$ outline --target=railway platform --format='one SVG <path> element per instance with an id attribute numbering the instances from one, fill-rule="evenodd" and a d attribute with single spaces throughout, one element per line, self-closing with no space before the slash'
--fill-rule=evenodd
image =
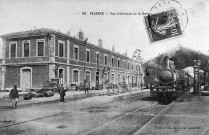
<path id="1" fill-rule="evenodd" d="M 138 131 L 134 134 L 137 135 L 147 134 L 152 135 L 171 135 L 169 134 L 176 135 L 208 135 L 209 133 L 209 96 L 200 96 L 187 93 L 184 93 L 174 101 L 163 109 L 156 115 Z"/>
<path id="2" fill-rule="evenodd" d="M 142 89 L 144 90 L 139 89 L 135 88 L 137 89 L 132 89 L 132 91 L 130 91 L 123 93 L 113 93 L 109 95 L 107 95 L 107 91 L 106 89 L 102 90 L 89 90 L 89 94 L 88 92 L 86 95 L 84 91 L 68 91 L 66 92 L 65 101 L 77 100 L 90 97 L 97 96 L 105 96 L 111 98 L 124 98 L 130 95 L 131 95 L 144 92 L 149 92 L 149 89 Z M 33 98 L 29 100 L 23 100 L 23 95 L 29 92 L 19 92 L 20 97 L 18 102 L 18 106 L 28 106 L 32 105 L 52 103 L 56 102 L 60 102 L 60 97 L 58 93 L 55 93 L 54 96 L 50 97 L 47 97 Z M 4 108 L 5 109 L 11 108 L 11 102 L 8 96 L 9 94 L 9 92 L 0 92 L 0 108 Z"/>

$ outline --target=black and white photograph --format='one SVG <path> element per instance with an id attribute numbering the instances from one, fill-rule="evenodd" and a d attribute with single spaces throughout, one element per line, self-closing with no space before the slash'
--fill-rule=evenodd
<path id="1" fill-rule="evenodd" d="M 209 0 L 0 0 L 0 129 L 0 135 L 209 135 L 209 26 Z"/>

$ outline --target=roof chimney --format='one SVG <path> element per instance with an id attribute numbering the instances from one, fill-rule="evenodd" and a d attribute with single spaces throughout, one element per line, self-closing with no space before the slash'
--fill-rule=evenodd
<path id="1" fill-rule="evenodd" d="M 113 44 L 112 49 L 112 51 L 115 52 L 115 46 Z"/>
<path id="2" fill-rule="evenodd" d="M 83 40 L 84 38 L 84 33 L 81 31 L 79 31 L 79 39 Z"/>
<path id="3" fill-rule="evenodd" d="M 103 46 L 102 42 L 103 42 L 100 38 L 98 41 L 98 46 L 102 48 Z"/>
<path id="4" fill-rule="evenodd" d="M 70 36 L 71 32 L 71 29 L 67 31 L 67 35 Z"/>

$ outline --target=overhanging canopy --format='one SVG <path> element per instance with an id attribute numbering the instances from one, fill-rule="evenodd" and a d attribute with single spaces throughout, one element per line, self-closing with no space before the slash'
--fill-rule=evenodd
<path id="1" fill-rule="evenodd" d="M 206 67 L 209 60 L 209 55 L 203 53 L 199 51 L 198 51 L 188 48 L 181 46 L 176 47 L 178 48 L 173 49 L 162 54 L 152 59 L 147 61 L 143 64 L 145 68 L 146 67 L 155 67 L 162 68 L 163 66 L 163 60 L 165 56 L 167 56 L 171 59 L 170 60 L 174 62 L 174 65 L 176 69 L 183 69 L 187 67 L 194 66 L 194 60 L 201 60 L 201 62 L 200 69 L 204 70 Z"/>

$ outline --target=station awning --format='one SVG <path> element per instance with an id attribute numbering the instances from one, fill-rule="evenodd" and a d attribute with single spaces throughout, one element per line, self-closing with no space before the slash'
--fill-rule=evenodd
<path id="1" fill-rule="evenodd" d="M 203 53 L 199 51 L 194 50 L 189 48 L 187 48 L 183 46 L 179 46 L 175 48 L 163 53 L 156 57 L 147 61 L 143 64 L 145 68 L 146 67 L 155 67 L 162 68 L 163 66 L 163 61 L 165 56 L 167 56 L 171 59 L 170 60 L 174 62 L 174 65 L 176 69 L 184 69 L 188 67 L 191 67 L 195 65 L 194 60 L 201 60 L 201 62 L 200 69 L 203 70 L 205 69 L 209 60 L 209 55 Z"/>

